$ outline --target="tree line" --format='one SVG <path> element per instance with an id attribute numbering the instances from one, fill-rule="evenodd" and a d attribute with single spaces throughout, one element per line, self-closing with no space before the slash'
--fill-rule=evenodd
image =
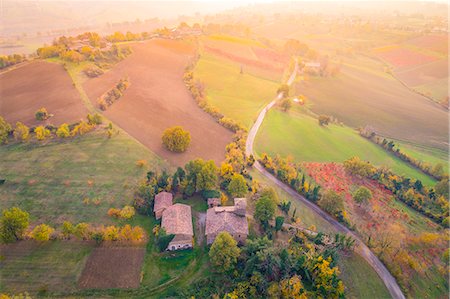
<path id="1" fill-rule="evenodd" d="M 441 163 L 437 163 L 434 167 L 430 164 L 416 159 L 401 150 L 398 144 L 396 144 L 392 141 L 377 135 L 374 131 L 369 128 L 361 128 L 359 131 L 360 135 L 365 138 L 380 146 L 386 150 L 390 152 L 403 161 L 407 163 L 426 174 L 432 177 L 437 180 L 441 180 L 445 175 L 444 171 L 444 167 Z"/>

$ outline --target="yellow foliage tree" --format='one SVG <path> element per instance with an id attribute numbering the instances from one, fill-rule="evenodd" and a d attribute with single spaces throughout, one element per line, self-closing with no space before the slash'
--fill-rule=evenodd
<path id="1" fill-rule="evenodd" d="M 50 131 L 43 126 L 37 126 L 34 131 L 36 135 L 37 140 L 39 140 L 41 141 L 50 136 Z"/>
<path id="2" fill-rule="evenodd" d="M 297 275 L 292 276 L 292 277 L 285 279 L 280 282 L 280 287 L 282 298 L 291 299 L 305 299 L 307 298 L 305 290 L 303 285 L 300 279 Z"/>
<path id="3" fill-rule="evenodd" d="M 18 122 L 16 123 L 16 127 L 14 130 L 13 134 L 15 139 L 25 141 L 29 139 L 29 129 L 27 126 L 20 122 Z"/>
<path id="4" fill-rule="evenodd" d="M 74 136 L 79 135 L 83 135 L 88 132 L 92 130 L 94 126 L 90 125 L 86 122 L 83 120 L 81 120 L 79 124 L 74 127 L 71 132 L 71 135 Z"/>
<path id="5" fill-rule="evenodd" d="M 108 226 L 106 227 L 105 227 L 103 232 L 104 240 L 109 241 L 114 241 L 118 240 L 119 236 L 119 230 L 117 227 L 113 226 Z"/>
<path id="6" fill-rule="evenodd" d="M 56 135 L 60 138 L 66 138 L 70 136 L 70 130 L 68 124 L 64 123 L 60 125 L 56 132 Z"/>
<path id="7" fill-rule="evenodd" d="M 37 241 L 47 241 L 49 240 L 51 235 L 54 231 L 54 229 L 49 226 L 45 224 L 41 224 L 37 226 L 32 230 L 31 235 L 32 238 Z"/>

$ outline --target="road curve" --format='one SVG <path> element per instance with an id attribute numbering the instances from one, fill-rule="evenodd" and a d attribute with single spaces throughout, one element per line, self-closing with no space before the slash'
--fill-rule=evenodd
<path id="1" fill-rule="evenodd" d="M 404 299 L 405 297 L 395 279 L 380 260 L 378 258 L 362 241 L 357 235 L 320 208 L 315 204 L 309 201 L 304 197 L 279 180 L 267 171 L 264 168 L 257 160 L 254 164 L 255 169 L 282 189 L 295 199 L 300 201 L 313 211 L 316 214 L 328 222 L 339 232 L 352 236 L 355 240 L 355 251 L 363 257 L 382 279 L 385 285 L 394 299 Z M 278 100 L 281 99 L 281 94 L 278 94 L 275 99 L 266 106 L 259 114 L 257 119 L 250 130 L 246 142 L 246 154 L 248 157 L 251 153 L 256 157 L 253 148 L 254 140 L 268 110 L 273 107 Z M 295 78 L 298 70 L 297 64 L 287 83 L 289 85 L 291 85 Z"/>

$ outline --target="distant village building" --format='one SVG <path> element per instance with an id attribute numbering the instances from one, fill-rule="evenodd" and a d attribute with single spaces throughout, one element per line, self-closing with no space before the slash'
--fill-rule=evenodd
<path id="1" fill-rule="evenodd" d="M 207 244 L 212 244 L 219 233 L 225 231 L 229 233 L 238 243 L 242 244 L 246 241 L 248 234 L 248 224 L 246 216 L 246 207 L 247 203 L 245 198 L 234 198 L 234 206 L 222 206 L 224 207 L 216 206 L 211 207 L 207 210 L 206 221 L 206 226 L 205 233 L 207 240 Z"/>
<path id="2" fill-rule="evenodd" d="M 156 219 L 160 219 L 165 209 L 171 206 L 172 206 L 173 196 L 171 193 L 167 192 L 160 192 L 155 196 L 154 203 L 154 209 L 155 217 Z"/>
<path id="3" fill-rule="evenodd" d="M 191 207 L 188 205 L 178 203 L 168 207 L 163 211 L 162 215 L 162 219 L 161 228 L 165 229 L 166 233 L 176 235 L 168 245 L 167 250 L 171 251 L 181 249 L 187 249 L 193 247 L 193 227 L 192 220 Z"/>

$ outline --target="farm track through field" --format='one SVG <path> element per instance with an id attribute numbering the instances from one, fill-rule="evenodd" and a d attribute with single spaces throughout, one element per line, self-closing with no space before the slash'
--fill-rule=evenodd
<path id="1" fill-rule="evenodd" d="M 315 214 L 330 223 L 337 231 L 351 236 L 356 242 L 355 252 L 362 256 L 381 278 L 393 298 L 398 299 L 404 299 L 405 297 L 395 279 L 382 262 L 378 258 L 364 243 L 357 235 L 320 208 L 315 204 L 309 201 L 304 197 L 279 180 L 267 171 L 264 168 L 257 160 L 253 166 L 263 175 L 294 198 L 302 202 Z M 246 143 L 246 155 L 255 154 L 253 150 L 253 146 L 256 135 L 261 125 L 268 110 L 274 106 L 279 99 L 281 99 L 281 94 L 278 94 L 276 98 L 265 107 L 260 113 L 252 128 L 250 129 Z M 297 64 L 294 70 L 287 82 L 288 86 L 292 84 L 296 76 L 298 66 Z"/>

